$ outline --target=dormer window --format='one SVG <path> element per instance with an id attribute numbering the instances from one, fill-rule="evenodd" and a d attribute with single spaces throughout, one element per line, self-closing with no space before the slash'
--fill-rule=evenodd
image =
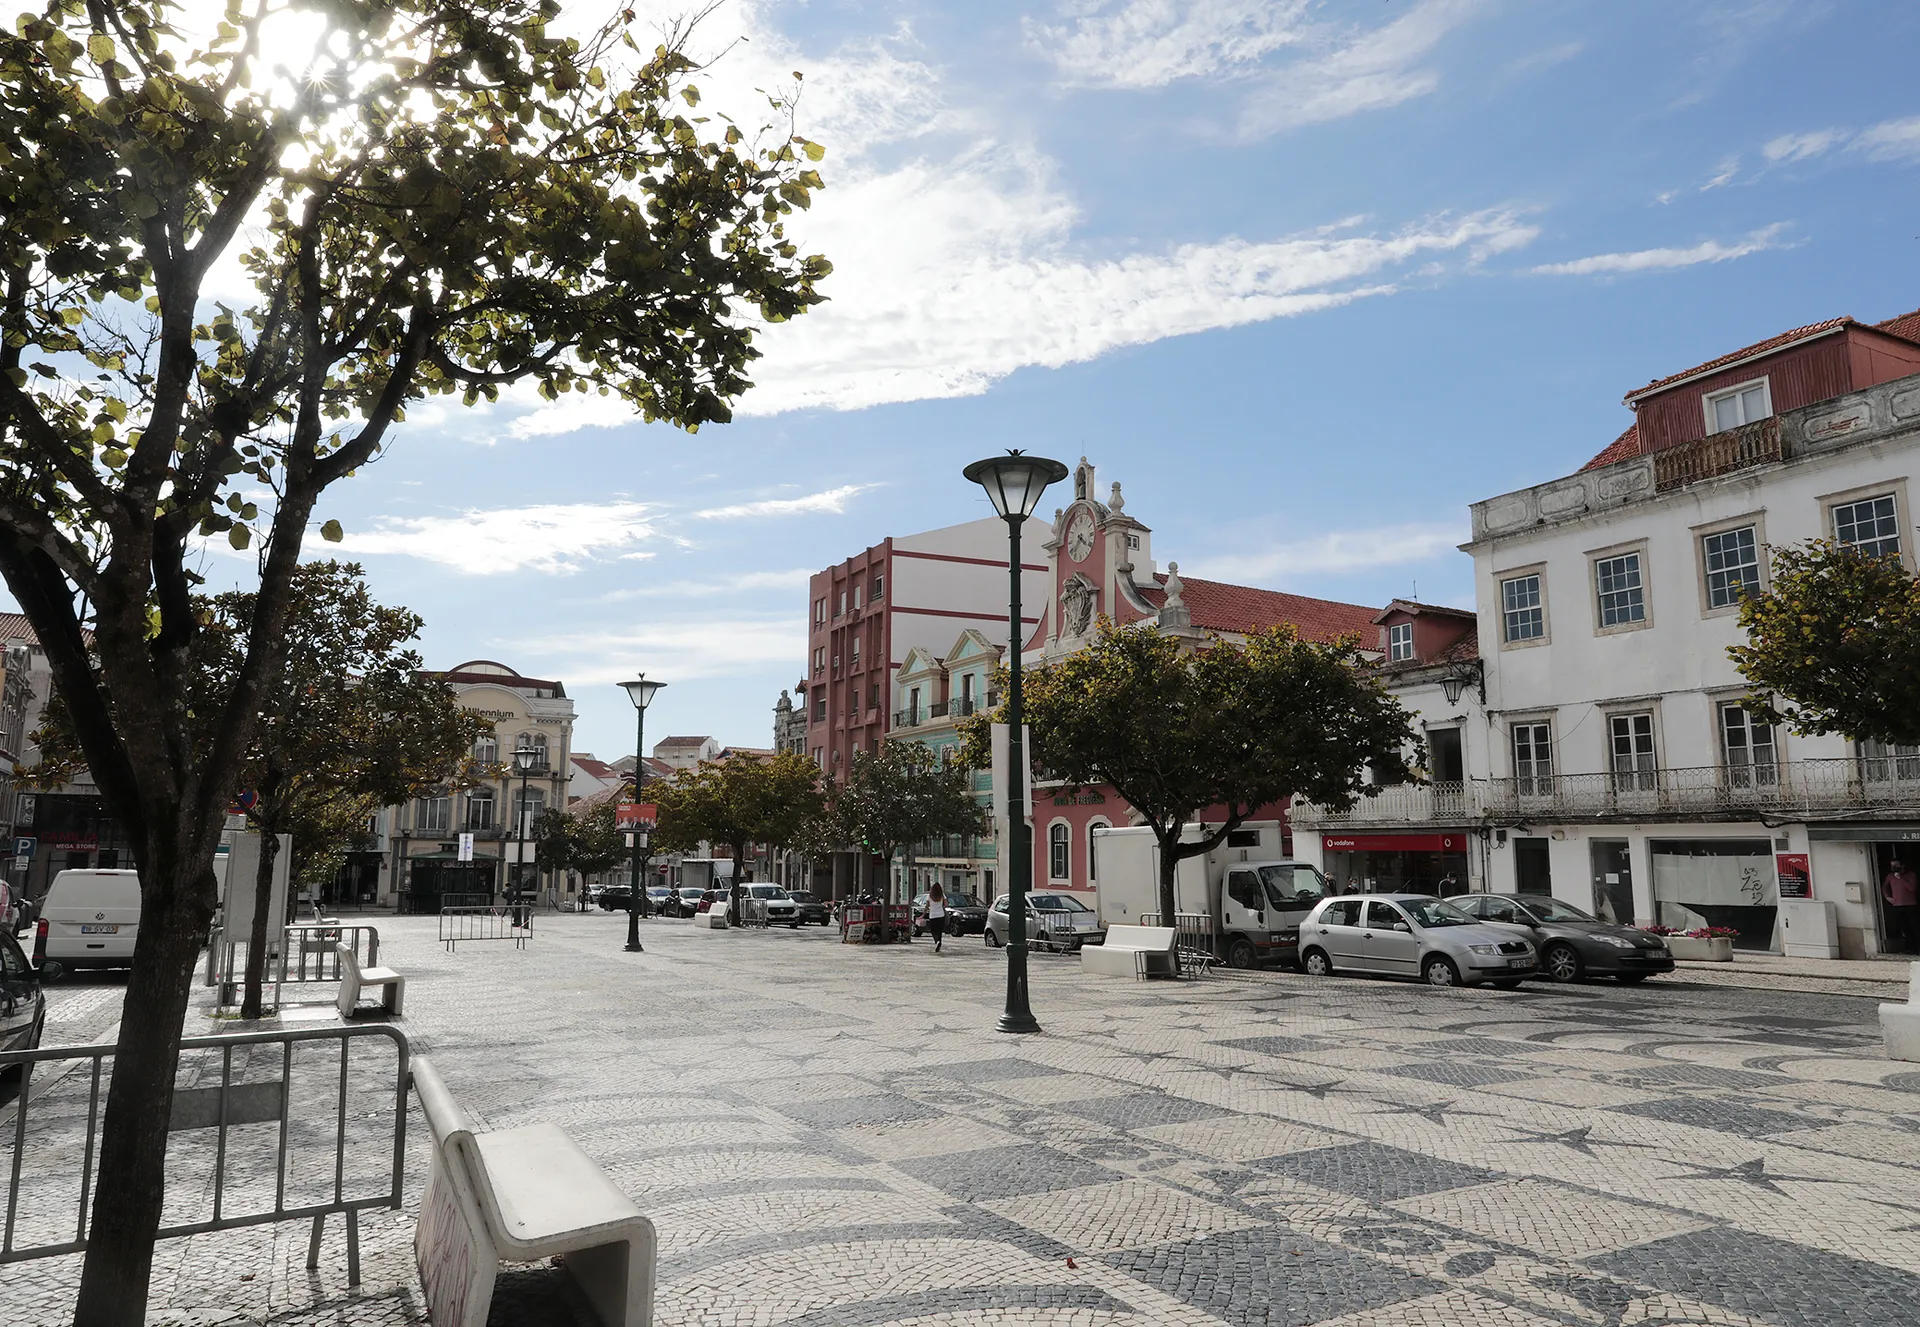
<path id="1" fill-rule="evenodd" d="M 1771 416 L 1773 412 L 1767 378 L 1761 378 L 1705 395 L 1706 422 L 1709 434 L 1726 431 Z"/>
<path id="2" fill-rule="evenodd" d="M 1414 656 L 1413 623 L 1409 621 L 1389 625 L 1387 636 L 1389 662 L 1399 662 L 1411 660 Z"/>

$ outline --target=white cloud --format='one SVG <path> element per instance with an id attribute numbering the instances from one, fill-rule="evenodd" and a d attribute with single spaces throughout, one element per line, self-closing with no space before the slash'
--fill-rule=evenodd
<path id="1" fill-rule="evenodd" d="M 543 504 L 491 510 L 470 509 L 451 516 L 377 517 L 371 531 L 349 531 L 339 547 L 355 554 L 393 554 L 420 558 L 467 574 L 486 575 L 525 570 L 552 574 L 572 572 L 611 555 L 630 555 L 633 546 L 659 537 L 655 505 L 624 501 L 599 504 Z"/>
<path id="2" fill-rule="evenodd" d="M 1861 132 L 1849 145 L 1850 150 L 1861 152 L 1876 161 L 1907 159 L 1920 159 L 1920 116 L 1884 121 Z"/>
<path id="3" fill-rule="evenodd" d="M 848 499 L 878 486 L 874 484 L 853 484 L 795 498 L 759 500 L 695 511 L 693 515 L 698 518 L 713 519 L 751 518 L 811 513 L 839 513 L 845 510 Z"/>
<path id="4" fill-rule="evenodd" d="M 1723 159 L 1716 168 L 1715 174 L 1700 186 L 1700 191 L 1704 192 L 1729 185 L 1736 179 L 1742 159 L 1736 154 Z"/>
<path id="5" fill-rule="evenodd" d="M 1596 255 L 1566 262 L 1537 266 L 1531 269 L 1534 274 L 1575 276 L 1675 269 L 1706 263 L 1724 262 L 1760 252 L 1789 247 L 1780 237 L 1788 228 L 1787 223 L 1775 223 L 1752 233 L 1743 239 L 1729 243 L 1710 239 L 1686 248 L 1668 247 Z"/>
<path id="6" fill-rule="evenodd" d="M 515 648 L 532 655 L 531 664 L 544 675 L 564 677 L 574 691 L 632 676 L 635 658 L 645 659 L 648 673 L 683 682 L 715 677 L 749 675 L 776 669 L 790 674 L 806 656 L 807 640 L 804 615 L 797 610 L 785 613 L 696 617 L 676 616 L 671 620 L 624 630 L 597 629 L 573 635 L 547 633 L 511 641 Z"/>
<path id="7" fill-rule="evenodd" d="M 639 598 L 708 598 L 767 590 L 789 591 L 806 586 L 813 572 L 805 567 L 774 571 L 753 571 L 704 581 L 673 579 L 611 591 L 599 597 L 601 602 L 617 602 Z"/>
<path id="8" fill-rule="evenodd" d="M 1790 163 L 1823 155 L 1848 136 L 1843 130 L 1822 130 L 1780 136 L 1766 143 L 1761 150 L 1768 163 L 1773 165 Z"/>
<path id="9" fill-rule="evenodd" d="M 1367 529 L 1335 531 L 1257 551 L 1196 560 L 1191 572 L 1204 578 L 1219 578 L 1242 583 L 1271 584 L 1311 574 L 1346 573 L 1423 561 L 1441 554 L 1454 553 L 1468 532 L 1450 523 L 1412 523 Z"/>
<path id="10" fill-rule="evenodd" d="M 1026 22 L 1028 44 L 1051 55 L 1063 79 L 1077 85 L 1147 88 L 1162 86 L 1182 78 L 1209 75 L 1257 61 L 1279 49 L 1301 43 L 1306 36 L 1306 0 L 1127 0 L 1123 3 L 1081 4 L 1071 26 Z"/>

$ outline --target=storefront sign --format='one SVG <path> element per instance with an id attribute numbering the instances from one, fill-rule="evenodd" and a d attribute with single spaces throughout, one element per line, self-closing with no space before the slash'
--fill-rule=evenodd
<path id="1" fill-rule="evenodd" d="M 1465 853 L 1467 837 L 1464 832 L 1417 834 L 1322 835 L 1325 851 L 1368 851 L 1391 852 L 1400 851 Z"/>
<path id="2" fill-rule="evenodd" d="M 98 848 L 97 834 L 87 831 L 72 831 L 46 830 L 39 835 L 41 844 L 50 848 L 81 849 L 93 850 Z"/>
<path id="3" fill-rule="evenodd" d="M 1778 893 L 1781 898 L 1808 899 L 1812 897 L 1809 854 L 1777 853 L 1775 857 L 1778 880 Z"/>

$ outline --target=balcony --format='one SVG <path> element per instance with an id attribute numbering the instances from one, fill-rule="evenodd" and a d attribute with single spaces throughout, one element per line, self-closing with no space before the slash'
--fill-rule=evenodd
<path id="1" fill-rule="evenodd" d="M 1289 816 L 1299 828 L 1407 825 L 1460 825 L 1484 821 L 1647 820 L 1753 820 L 1761 817 L 1839 820 L 1891 813 L 1920 814 L 1920 760 L 1905 758 L 1831 758 L 1741 768 L 1693 767 L 1621 773 L 1571 774 L 1390 787 L 1342 812 L 1331 812 L 1310 803 L 1294 802 Z"/>
<path id="2" fill-rule="evenodd" d="M 916 727 L 920 725 L 923 717 L 920 711 L 912 709 L 894 711 L 893 720 L 893 727 L 898 728 Z"/>
<path id="3" fill-rule="evenodd" d="M 1665 492 L 1699 481 L 1758 465 L 1782 460 L 1781 421 L 1776 415 L 1653 453 L 1655 492 Z"/>

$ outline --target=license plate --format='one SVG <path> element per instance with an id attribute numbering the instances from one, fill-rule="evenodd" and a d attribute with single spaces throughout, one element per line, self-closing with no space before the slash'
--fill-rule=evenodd
<path id="1" fill-rule="evenodd" d="M 1523 968 L 1533 966 L 1533 960 L 1526 958 L 1512 958 L 1507 961 L 1510 968 Z"/>
<path id="2" fill-rule="evenodd" d="M 80 933 L 84 935 L 91 934 L 117 934 L 120 927 L 116 924 L 97 925 L 93 924 L 83 924 L 80 928 Z"/>

